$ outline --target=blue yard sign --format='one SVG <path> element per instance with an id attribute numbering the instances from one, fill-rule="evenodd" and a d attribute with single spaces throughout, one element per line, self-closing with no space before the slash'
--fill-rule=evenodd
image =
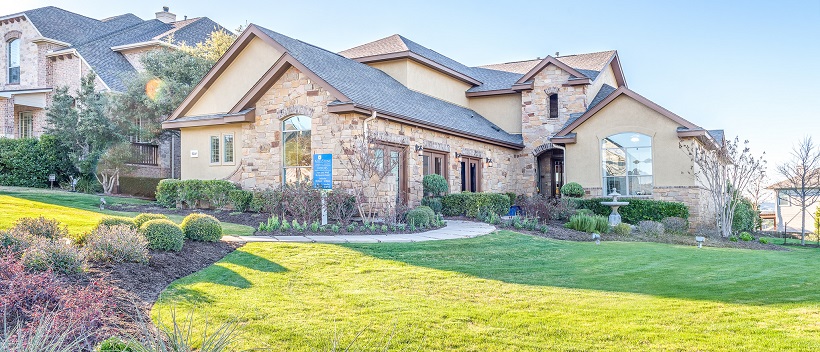
<path id="1" fill-rule="evenodd" d="M 313 154 L 313 188 L 332 190 L 332 154 Z"/>

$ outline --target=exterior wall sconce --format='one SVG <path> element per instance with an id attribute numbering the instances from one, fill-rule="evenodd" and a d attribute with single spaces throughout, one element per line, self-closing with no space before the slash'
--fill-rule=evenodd
<path id="1" fill-rule="evenodd" d="M 456 152 L 455 154 L 455 158 L 459 161 L 461 161 L 461 159 L 463 155 L 463 154 Z"/>
<path id="2" fill-rule="evenodd" d="M 486 162 L 487 167 L 493 167 L 493 160 L 490 158 L 486 158 L 485 162 Z"/>
<path id="3" fill-rule="evenodd" d="M 424 147 L 420 145 L 415 145 L 414 147 L 415 151 L 419 156 L 423 156 L 423 153 Z"/>

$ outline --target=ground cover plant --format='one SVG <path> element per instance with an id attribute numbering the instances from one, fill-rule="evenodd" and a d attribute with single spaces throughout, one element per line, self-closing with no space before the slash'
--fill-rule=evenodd
<path id="1" fill-rule="evenodd" d="M 472 239 L 396 244 L 365 244 L 255 243 L 244 246 L 211 267 L 172 283 L 152 311 L 166 324 L 169 309 L 185 310 L 190 306 L 207 306 L 211 325 L 239 318 L 244 339 L 234 349 L 263 348 L 303 351 L 332 349 L 331 340 L 342 346 L 390 346 L 389 350 L 457 350 L 480 351 L 513 350 L 810 350 L 820 348 L 820 327 L 815 324 L 820 294 L 816 289 L 820 274 L 803 270 L 818 254 L 816 250 L 802 249 L 785 252 L 686 247 L 655 243 L 607 242 L 600 244 L 550 240 L 504 231 Z M 194 320 L 201 321 L 206 313 L 197 312 Z"/>

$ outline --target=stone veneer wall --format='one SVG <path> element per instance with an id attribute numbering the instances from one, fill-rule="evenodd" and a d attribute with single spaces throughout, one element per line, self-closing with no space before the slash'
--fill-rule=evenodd
<path id="1" fill-rule="evenodd" d="M 334 187 L 349 188 L 353 175 L 347 168 L 347 160 L 340 141 L 353 141 L 363 139 L 364 129 L 363 120 L 365 116 L 353 114 L 336 114 L 327 112 L 327 104 L 335 100 L 333 96 L 295 68 L 290 68 L 268 91 L 256 104 L 256 122 L 243 125 L 242 141 L 240 141 L 242 165 L 239 171 L 231 179 L 238 182 L 246 189 L 262 189 L 281 186 L 282 148 L 281 121 L 290 116 L 303 114 L 312 118 L 312 153 L 332 153 L 334 157 Z M 371 122 L 368 129 L 372 138 L 396 145 L 407 146 L 406 163 L 410 205 L 419 204 L 422 194 L 422 174 L 421 157 L 414 152 L 414 145 L 421 145 L 430 150 L 440 150 L 448 155 L 448 179 L 451 189 L 460 189 L 459 164 L 455 158 L 456 152 L 494 160 L 493 167 L 484 167 L 481 189 L 485 191 L 501 192 L 517 190 L 517 176 L 513 174 L 514 155 L 516 151 L 442 133 L 379 118 Z"/>

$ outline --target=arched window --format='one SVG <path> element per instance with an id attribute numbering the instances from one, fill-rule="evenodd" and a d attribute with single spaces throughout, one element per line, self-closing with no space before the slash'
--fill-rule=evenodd
<path id="1" fill-rule="evenodd" d="M 558 101 L 558 95 L 559 94 L 555 93 L 549 96 L 549 117 L 552 118 L 558 118 L 559 114 Z"/>
<path id="2" fill-rule="evenodd" d="M 616 192 L 622 195 L 651 195 L 653 187 L 652 148 L 652 142 L 651 137 L 638 133 L 627 132 L 610 136 L 602 140 L 603 182 L 604 195 Z"/>
<path id="3" fill-rule="evenodd" d="M 311 161 L 312 157 L 311 140 L 311 118 L 303 115 L 297 115 L 284 120 L 282 124 L 283 152 L 283 183 L 310 182 L 312 175 Z"/>
<path id="4" fill-rule="evenodd" d="M 7 80 L 9 84 L 16 84 L 20 83 L 20 39 L 13 39 L 7 42 L 7 57 L 8 67 Z"/>

